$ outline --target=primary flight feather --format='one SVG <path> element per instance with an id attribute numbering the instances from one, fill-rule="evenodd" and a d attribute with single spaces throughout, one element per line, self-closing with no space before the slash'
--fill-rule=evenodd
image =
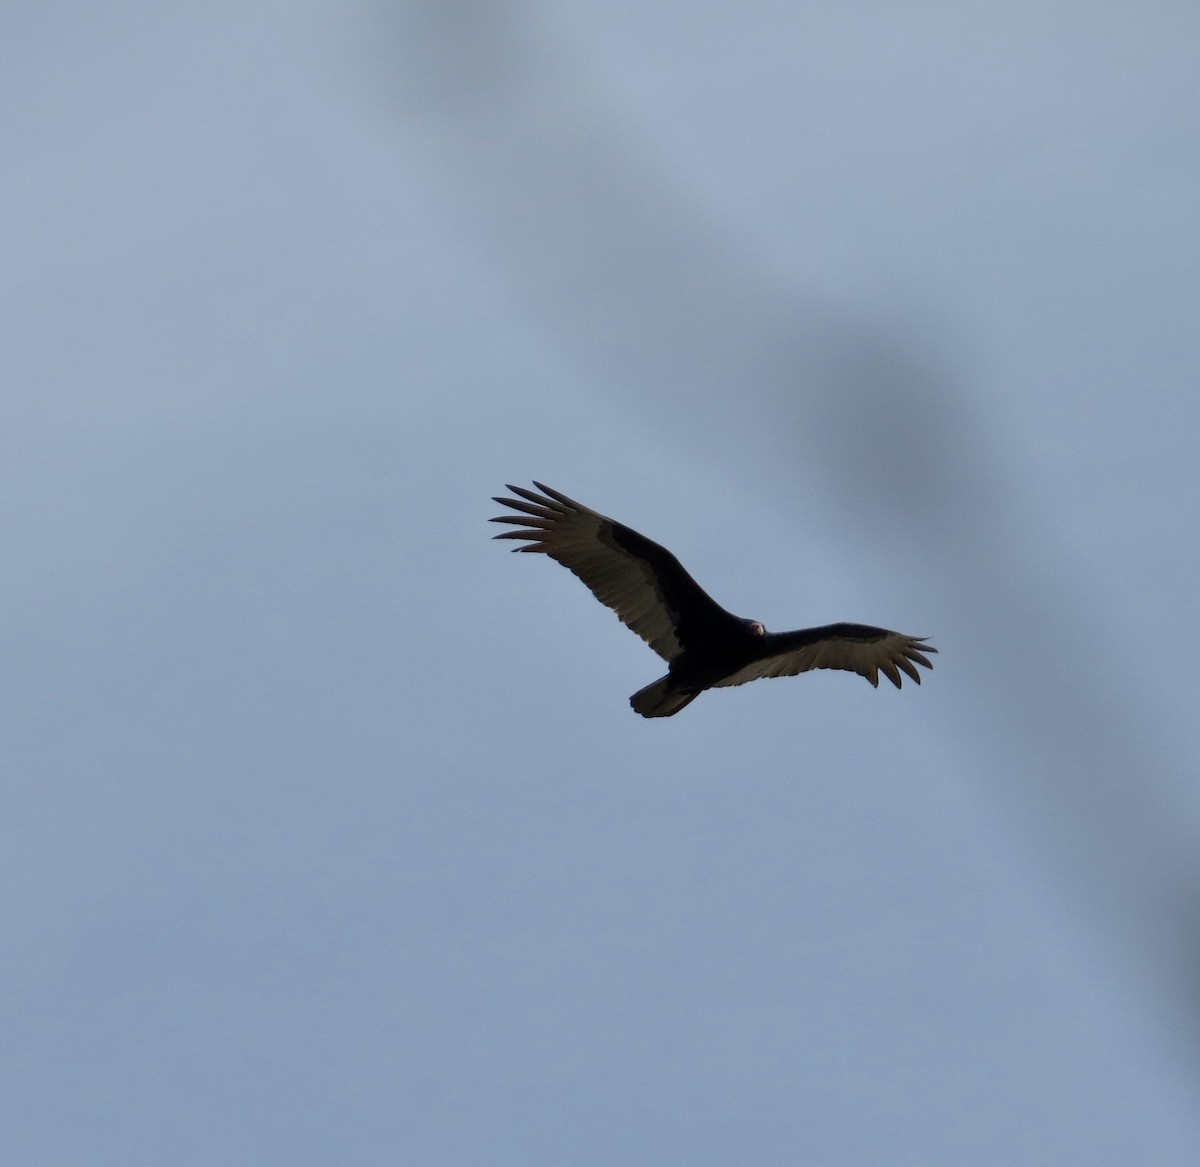
<path id="1" fill-rule="evenodd" d="M 536 481 L 537 492 L 509 484 L 518 498 L 496 497 L 495 501 L 515 512 L 490 520 L 519 527 L 494 537 L 522 542 L 513 551 L 545 553 L 579 577 L 593 594 L 669 663 L 667 674 L 630 697 L 632 708 L 644 717 L 673 716 L 707 688 L 738 685 L 760 678 L 786 676 L 823 668 L 856 672 L 877 687 L 880 671 L 899 689 L 903 673 L 919 684 L 917 665 L 932 668 L 927 655 L 938 651 L 922 639 L 867 625 L 844 623 L 782 633 L 769 633 L 760 622 L 736 617 L 712 600 L 668 549 Z"/>

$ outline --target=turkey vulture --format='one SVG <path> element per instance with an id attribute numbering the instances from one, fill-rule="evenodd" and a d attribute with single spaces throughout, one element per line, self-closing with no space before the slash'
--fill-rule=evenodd
<path id="1" fill-rule="evenodd" d="M 758 621 L 736 617 L 722 608 L 703 591 L 671 552 L 633 530 L 536 481 L 539 493 L 509 484 L 518 498 L 497 497 L 493 500 L 519 513 L 502 515 L 490 521 L 521 527 L 494 537 L 525 541 L 512 551 L 546 553 L 581 579 L 593 594 L 669 663 L 669 673 L 631 696 L 633 710 L 648 718 L 673 716 L 708 688 L 738 685 L 760 678 L 796 675 L 818 667 L 856 672 L 877 688 L 880 670 L 899 689 L 902 671 L 918 684 L 921 678 L 913 662 L 931 669 L 927 654 L 938 651 L 921 639 L 870 626 L 850 623 L 772 634 Z"/>

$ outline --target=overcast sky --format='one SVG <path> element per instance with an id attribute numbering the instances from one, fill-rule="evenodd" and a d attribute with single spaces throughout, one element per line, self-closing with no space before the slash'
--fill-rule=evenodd
<path id="1" fill-rule="evenodd" d="M 12 1163 L 50 1164 L 941 1165 L 1195 1163 L 1200 1134 L 1200 687 L 1190 658 L 1198 573 L 1200 298 L 1200 10 L 1189 2 L 814 4 L 760 0 L 715 11 L 664 1 L 10 5 L 0 18 L 3 101 L 3 565 L 2 1124 Z M 706 694 L 672 720 L 643 721 L 627 705 L 662 663 L 558 565 L 489 541 L 490 496 L 537 478 L 667 544 L 720 603 L 775 630 L 850 619 L 929 636 L 941 652 L 922 686 L 875 691 L 851 674 L 821 673 Z"/>

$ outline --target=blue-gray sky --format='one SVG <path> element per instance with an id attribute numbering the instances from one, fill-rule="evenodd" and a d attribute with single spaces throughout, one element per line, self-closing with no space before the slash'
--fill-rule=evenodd
<path id="1" fill-rule="evenodd" d="M 1200 131 L 1195 4 L 785 4 L 764 0 L 715 13 L 676 3 L 254 3 L 182 11 L 148 4 L 13 6 L 0 19 L 5 118 L 3 422 L 4 574 L 3 1125 L 13 1162 L 99 1164 L 823 1164 L 1193 1163 L 1200 1138 L 1200 754 L 1189 633 L 1197 578 Z M 643 722 L 626 705 L 661 663 L 557 565 L 489 542 L 490 495 L 535 476 L 668 544 L 721 603 L 778 629 L 850 618 L 930 636 L 942 652 L 925 684 L 894 693 L 826 673 L 707 694 L 672 721 Z"/>

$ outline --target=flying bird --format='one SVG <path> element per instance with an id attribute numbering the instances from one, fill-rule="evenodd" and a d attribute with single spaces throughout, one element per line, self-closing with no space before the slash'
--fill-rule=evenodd
<path id="1" fill-rule="evenodd" d="M 877 688 L 881 671 L 899 689 L 902 672 L 919 684 L 921 679 L 915 664 L 932 668 L 927 655 L 938 651 L 920 638 L 862 624 L 846 623 L 772 634 L 759 621 L 736 617 L 720 606 L 699 586 L 670 551 L 628 527 L 586 507 L 563 494 L 535 481 L 538 492 L 508 484 L 518 498 L 497 497 L 493 500 L 518 513 L 499 516 L 490 521 L 522 528 L 497 534 L 494 538 L 522 541 L 513 551 L 545 553 L 577 575 L 595 596 L 669 664 L 668 673 L 629 698 L 634 711 L 648 718 L 673 716 L 708 688 L 738 685 L 761 678 L 789 676 L 820 668 L 857 672 Z"/>

